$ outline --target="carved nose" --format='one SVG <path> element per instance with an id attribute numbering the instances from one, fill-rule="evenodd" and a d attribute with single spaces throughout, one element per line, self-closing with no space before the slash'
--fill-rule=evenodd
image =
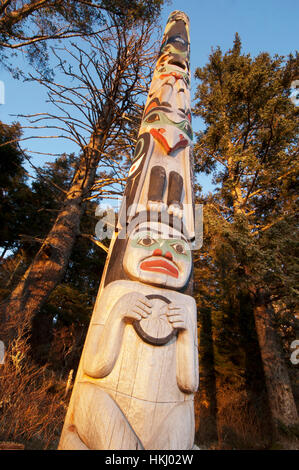
<path id="1" fill-rule="evenodd" d="M 167 253 L 163 254 L 161 249 L 155 249 L 153 253 L 153 256 L 163 256 L 168 259 L 173 260 L 173 257 L 171 253 L 169 252 L 165 252 Z"/>

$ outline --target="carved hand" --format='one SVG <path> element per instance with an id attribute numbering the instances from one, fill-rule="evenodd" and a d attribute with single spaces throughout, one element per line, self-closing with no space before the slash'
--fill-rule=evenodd
<path id="1" fill-rule="evenodd" d="M 131 292 L 124 295 L 118 302 L 117 307 L 118 312 L 122 319 L 126 322 L 131 322 L 135 320 L 141 320 L 148 317 L 151 313 L 152 304 L 143 294 L 136 292 Z"/>
<path id="2" fill-rule="evenodd" d="M 168 308 L 166 314 L 169 322 L 172 324 L 173 328 L 178 328 L 176 329 L 184 330 L 188 329 L 188 320 L 186 312 L 186 308 L 182 306 L 177 304 L 172 303 L 168 305 Z"/>

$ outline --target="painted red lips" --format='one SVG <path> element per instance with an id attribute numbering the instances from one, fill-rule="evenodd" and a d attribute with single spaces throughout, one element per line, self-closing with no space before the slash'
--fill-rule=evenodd
<path id="1" fill-rule="evenodd" d="M 145 271 L 160 272 L 161 273 L 166 274 L 175 278 L 178 278 L 179 274 L 179 273 L 176 267 L 174 267 L 171 263 L 164 259 L 153 259 L 151 260 L 143 261 L 140 265 L 140 269 L 144 270 Z"/>

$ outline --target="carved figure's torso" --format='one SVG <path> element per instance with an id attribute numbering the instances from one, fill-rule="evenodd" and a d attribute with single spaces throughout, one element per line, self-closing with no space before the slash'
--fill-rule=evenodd
<path id="1" fill-rule="evenodd" d="M 155 346 L 147 343 L 139 337 L 132 324 L 128 324 L 125 329 L 120 353 L 110 374 L 100 379 L 95 379 L 84 374 L 80 381 L 88 381 L 95 384 L 105 390 L 112 397 L 122 410 L 128 421 L 134 425 L 134 430 L 142 442 L 148 442 L 154 429 L 156 429 L 169 413 L 177 404 L 185 401 L 189 402 L 188 406 L 193 406 L 193 394 L 184 393 L 178 386 L 176 374 L 176 347 L 177 337 L 175 336 L 166 344 L 162 346 Z M 117 301 L 123 295 L 140 289 L 145 295 L 160 294 L 167 298 L 172 302 L 184 303 L 193 321 L 196 336 L 196 310 L 194 298 L 174 291 L 146 285 L 138 282 L 122 280 L 110 283 L 103 291 L 98 304 L 95 309 L 96 313 L 91 325 L 98 324 L 104 325 L 110 312 Z"/>

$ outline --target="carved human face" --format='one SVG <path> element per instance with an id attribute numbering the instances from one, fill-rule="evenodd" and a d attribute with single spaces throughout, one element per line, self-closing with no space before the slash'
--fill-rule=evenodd
<path id="1" fill-rule="evenodd" d="M 138 280 L 145 283 L 180 289 L 187 283 L 191 270 L 191 254 L 188 242 L 181 233 L 165 224 L 156 222 L 152 223 L 144 222 L 134 229 L 129 238 L 124 256 L 123 265 L 125 271 L 131 279 Z"/>

